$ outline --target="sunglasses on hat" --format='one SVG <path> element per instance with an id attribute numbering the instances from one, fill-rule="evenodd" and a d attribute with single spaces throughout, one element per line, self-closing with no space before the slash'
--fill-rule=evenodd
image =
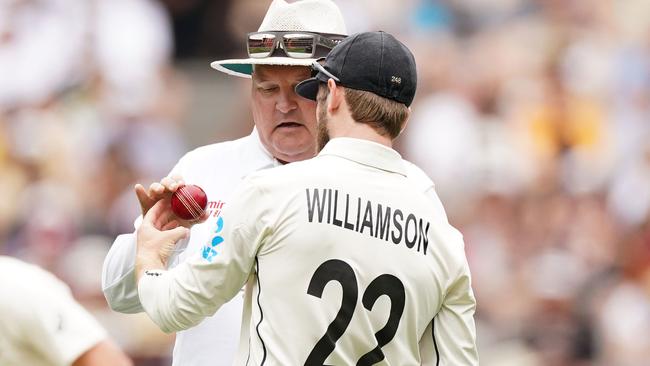
<path id="1" fill-rule="evenodd" d="M 346 37 L 338 35 L 325 36 L 316 33 L 296 31 L 270 31 L 265 32 L 254 32 L 248 34 L 247 43 L 247 49 L 249 57 L 254 58 L 265 58 L 271 56 L 277 48 L 282 49 L 287 56 L 291 58 L 303 59 L 324 56 L 342 40 Z"/>
<path id="2" fill-rule="evenodd" d="M 332 79 L 336 82 L 340 82 L 340 79 L 325 69 L 318 60 L 312 62 L 311 66 L 312 70 L 312 77 L 317 76 L 315 75 L 319 72 Z"/>

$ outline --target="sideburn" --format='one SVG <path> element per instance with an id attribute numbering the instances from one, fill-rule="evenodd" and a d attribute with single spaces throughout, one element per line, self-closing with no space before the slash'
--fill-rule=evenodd
<path id="1" fill-rule="evenodd" d="M 317 120 L 318 129 L 317 144 L 318 152 L 320 152 L 329 141 L 330 137 L 329 130 L 327 126 L 328 123 L 326 98 L 319 98 L 317 102 L 318 104 L 317 111 L 318 109 Z"/>

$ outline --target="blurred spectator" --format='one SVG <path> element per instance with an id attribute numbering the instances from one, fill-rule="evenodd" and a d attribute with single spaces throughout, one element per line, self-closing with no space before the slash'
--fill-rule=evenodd
<path id="1" fill-rule="evenodd" d="M 174 30 L 175 58 L 184 59 L 200 57 L 219 58 L 229 56 L 240 42 L 237 38 L 241 33 L 232 31 L 229 22 L 231 10 L 240 1 L 236 2 L 229 0 L 212 1 L 208 0 L 159 0 L 166 7 L 172 18 L 172 25 Z M 249 0 L 246 7 L 250 16 L 251 4 Z M 255 29 L 251 27 L 244 29 Z"/>
<path id="2" fill-rule="evenodd" d="M 0 109 L 40 105 L 47 102 L 58 93 L 80 81 L 84 72 L 84 54 L 88 33 L 88 3 L 82 0 L 7 0 L 0 3 L 0 78 Z"/>
<path id="3" fill-rule="evenodd" d="M 93 11 L 93 46 L 92 53 L 95 59 L 98 75 L 102 84 L 102 99 L 108 108 L 123 115 L 144 113 L 152 108 L 157 98 L 164 89 L 164 74 L 168 66 L 172 51 L 172 37 L 168 17 L 159 3 L 153 0 L 114 0 L 110 1 L 96 1 Z"/>
<path id="4" fill-rule="evenodd" d="M 603 364 L 634 366 L 646 363 L 650 348 L 650 341 L 647 336 L 650 323 L 650 220 L 645 226 L 633 232 L 620 245 L 618 262 L 619 268 L 618 275 L 604 293 L 594 309 L 594 330 L 597 334 L 598 358 Z"/>

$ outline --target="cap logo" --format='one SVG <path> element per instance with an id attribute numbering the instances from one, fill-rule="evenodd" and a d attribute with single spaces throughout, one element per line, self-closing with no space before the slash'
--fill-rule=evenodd
<path id="1" fill-rule="evenodd" d="M 402 80 L 401 77 L 393 76 L 391 78 L 391 83 L 398 85 L 401 85 Z"/>

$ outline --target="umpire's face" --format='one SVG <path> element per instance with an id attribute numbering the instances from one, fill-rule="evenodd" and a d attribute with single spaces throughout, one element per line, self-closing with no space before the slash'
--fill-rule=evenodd
<path id="1" fill-rule="evenodd" d="M 298 66 L 282 66 L 256 65 L 252 77 L 252 111 L 255 124 L 262 142 L 269 152 L 277 159 L 284 162 L 291 162 L 303 160 L 313 157 L 315 153 L 316 129 L 315 102 L 301 97 L 295 93 L 294 87 L 301 81 L 310 77 L 310 68 Z"/>

